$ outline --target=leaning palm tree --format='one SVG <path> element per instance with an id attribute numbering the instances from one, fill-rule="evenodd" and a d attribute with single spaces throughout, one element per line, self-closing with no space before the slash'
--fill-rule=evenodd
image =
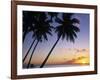
<path id="1" fill-rule="evenodd" d="M 77 38 L 77 32 L 81 31 L 80 30 L 77 26 L 74 25 L 74 23 L 78 23 L 79 25 L 80 21 L 78 19 L 74 18 L 72 20 L 72 15 L 74 15 L 69 13 L 67 14 L 68 13 L 63 13 L 62 16 L 63 14 L 62 19 L 58 19 L 60 18 L 56 19 L 56 23 L 57 21 L 60 25 L 55 28 L 55 32 L 57 33 L 58 38 L 53 46 L 45 59 L 41 65 L 40 68 L 44 67 L 44 66 L 52 52 L 55 47 L 62 36 L 62 39 L 66 38 L 67 42 L 69 40 L 73 42 L 75 41 L 75 38 Z"/>
<path id="2" fill-rule="evenodd" d="M 34 31 L 33 26 L 34 25 L 32 25 L 35 19 L 34 20 L 33 12 L 27 11 L 23 11 L 23 43 L 24 41 L 26 36 L 29 32 Z M 35 40 L 36 39 L 34 39 L 30 47 L 25 55 L 23 59 L 23 63 L 27 57 L 27 56 L 29 52 L 32 47 L 33 43 L 34 45 Z"/>
<path id="3" fill-rule="evenodd" d="M 38 23 L 37 22 L 37 18 L 38 20 L 39 16 L 43 14 L 42 12 L 36 12 L 28 11 L 24 11 L 23 14 L 23 42 L 24 42 L 26 35 L 30 32 L 32 32 L 33 35 L 34 33 L 35 28 L 34 30 L 34 24 Z M 23 59 L 23 64 L 26 59 L 33 45 L 36 40 L 36 39 L 37 38 L 33 39 L 33 41 L 30 46 Z"/>
<path id="4" fill-rule="evenodd" d="M 31 61 L 32 57 L 37 46 L 39 42 L 42 42 L 44 40 L 48 40 L 48 36 L 46 35 L 50 34 L 48 35 L 53 35 L 51 34 L 52 28 L 49 23 L 50 22 L 46 21 L 46 17 L 47 18 L 45 14 L 46 13 L 42 13 L 39 17 L 35 22 L 34 27 L 34 32 L 33 36 L 37 41 L 33 49 L 30 57 L 29 60 L 27 67 L 28 68 L 29 68 Z"/>

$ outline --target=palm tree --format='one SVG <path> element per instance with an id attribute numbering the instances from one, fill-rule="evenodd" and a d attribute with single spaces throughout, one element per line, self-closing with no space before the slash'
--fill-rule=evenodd
<path id="1" fill-rule="evenodd" d="M 76 26 L 75 27 L 74 23 L 78 23 L 79 25 L 80 21 L 78 19 L 74 18 L 72 20 L 72 15 L 74 14 L 67 13 L 69 14 L 63 13 L 62 15 L 62 19 L 57 18 L 56 21 L 56 23 L 57 21 L 60 25 L 55 28 L 55 32 L 57 33 L 58 38 L 53 46 L 47 56 L 43 62 L 40 67 L 41 68 L 44 66 L 48 59 L 53 50 L 57 44 L 61 37 L 62 37 L 62 39 L 66 38 L 67 42 L 69 40 L 72 42 L 74 42 L 75 38 L 77 38 L 77 34 L 75 34 L 81 30 Z"/>
<path id="2" fill-rule="evenodd" d="M 29 11 L 23 11 L 23 44 L 25 39 L 25 38 L 28 33 L 32 31 L 33 31 L 33 26 L 32 25 L 34 21 L 34 19 L 33 12 Z M 26 54 L 25 55 L 24 59 L 23 57 L 23 63 L 27 57 L 29 52 L 32 47 L 33 43 L 34 45 L 35 40 L 35 38 L 31 45 Z"/>
<path id="3" fill-rule="evenodd" d="M 39 42 L 42 42 L 44 40 L 48 40 L 48 39 L 47 35 L 50 34 L 48 35 L 53 35 L 51 34 L 52 28 L 49 23 L 50 22 L 46 21 L 46 17 L 47 18 L 45 13 L 42 13 L 37 19 L 34 24 L 34 33 L 32 37 L 36 39 L 37 41 L 34 47 L 32 52 L 28 63 L 27 68 L 29 68 L 29 64 L 30 65 L 33 54 Z"/>
<path id="4" fill-rule="evenodd" d="M 34 29 L 35 31 L 34 27 L 34 24 L 37 23 L 37 20 L 42 13 L 43 12 L 36 12 L 28 11 L 24 11 L 23 14 L 23 43 L 24 41 L 26 36 L 29 32 L 33 32 L 34 35 Z M 30 47 L 26 53 L 23 59 L 23 63 L 25 61 L 33 45 L 36 40 L 36 39 L 37 38 L 33 39 L 33 41 Z"/>

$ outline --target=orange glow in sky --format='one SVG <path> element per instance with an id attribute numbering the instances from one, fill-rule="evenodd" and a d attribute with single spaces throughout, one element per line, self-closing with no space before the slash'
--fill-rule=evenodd
<path id="1" fill-rule="evenodd" d="M 67 64 L 65 65 L 70 64 L 89 64 L 89 50 L 87 49 L 68 49 L 64 48 L 62 49 L 55 49 L 55 50 L 51 56 L 49 58 L 46 64 Z M 43 60 L 43 56 L 47 56 L 45 55 L 39 55 L 37 52 L 36 55 L 33 57 L 31 65 L 32 63 L 37 64 L 41 64 Z"/>

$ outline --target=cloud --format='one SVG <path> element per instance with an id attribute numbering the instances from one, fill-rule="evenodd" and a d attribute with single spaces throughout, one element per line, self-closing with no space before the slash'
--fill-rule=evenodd
<path id="1" fill-rule="evenodd" d="M 79 57 L 75 60 L 80 60 L 85 58 L 87 57 L 82 56 L 80 57 Z"/>
<path id="2" fill-rule="evenodd" d="M 85 49 L 80 50 L 84 52 L 88 50 Z"/>
<path id="3" fill-rule="evenodd" d="M 76 49 L 76 53 L 83 52 L 87 52 L 87 49 Z"/>
<path id="4" fill-rule="evenodd" d="M 88 57 L 80 56 L 82 57 L 74 58 L 66 62 L 67 64 L 71 64 L 76 62 L 77 60 L 81 60 L 85 58 L 86 58 Z"/>

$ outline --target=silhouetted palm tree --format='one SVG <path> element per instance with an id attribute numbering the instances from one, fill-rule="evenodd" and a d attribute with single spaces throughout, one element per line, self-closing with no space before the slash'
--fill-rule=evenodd
<path id="1" fill-rule="evenodd" d="M 32 52 L 28 63 L 27 68 L 29 68 L 29 64 L 30 65 L 33 54 L 39 42 L 42 42 L 44 40 L 48 40 L 48 36 L 46 35 L 50 34 L 48 35 L 53 35 L 51 34 L 52 28 L 49 23 L 50 22 L 46 21 L 47 18 L 45 13 L 42 13 L 36 20 L 34 24 L 34 33 L 32 37 L 36 39 L 37 41 L 35 45 L 35 47 L 34 47 Z"/>
<path id="2" fill-rule="evenodd" d="M 75 18 L 73 20 L 72 17 L 73 14 L 68 13 L 67 15 L 67 13 L 63 13 L 62 15 L 62 19 L 58 18 L 56 19 L 56 23 L 57 21 L 60 25 L 55 28 L 55 32 L 57 33 L 58 38 L 53 46 L 45 59 L 40 67 L 41 68 L 44 66 L 48 59 L 53 50 L 57 44 L 61 37 L 62 37 L 62 39 L 66 38 L 67 42 L 69 40 L 73 42 L 74 42 L 75 38 L 77 38 L 77 32 L 81 31 L 80 30 L 77 26 L 74 25 L 74 23 L 78 23 L 79 25 L 80 21 L 79 20 Z"/>
<path id="3" fill-rule="evenodd" d="M 35 31 L 34 26 L 34 24 L 38 22 L 37 21 L 39 17 L 42 13 L 43 12 L 36 12 L 28 11 L 24 11 L 23 14 L 23 34 L 24 32 L 23 37 L 23 43 L 24 41 L 26 36 L 29 32 L 33 32 L 34 35 L 34 29 Z M 33 45 L 36 40 L 37 39 L 33 39 L 33 41 L 30 47 L 26 53 L 23 59 L 23 64 L 26 59 L 29 53 L 29 52 L 31 49 Z"/>

